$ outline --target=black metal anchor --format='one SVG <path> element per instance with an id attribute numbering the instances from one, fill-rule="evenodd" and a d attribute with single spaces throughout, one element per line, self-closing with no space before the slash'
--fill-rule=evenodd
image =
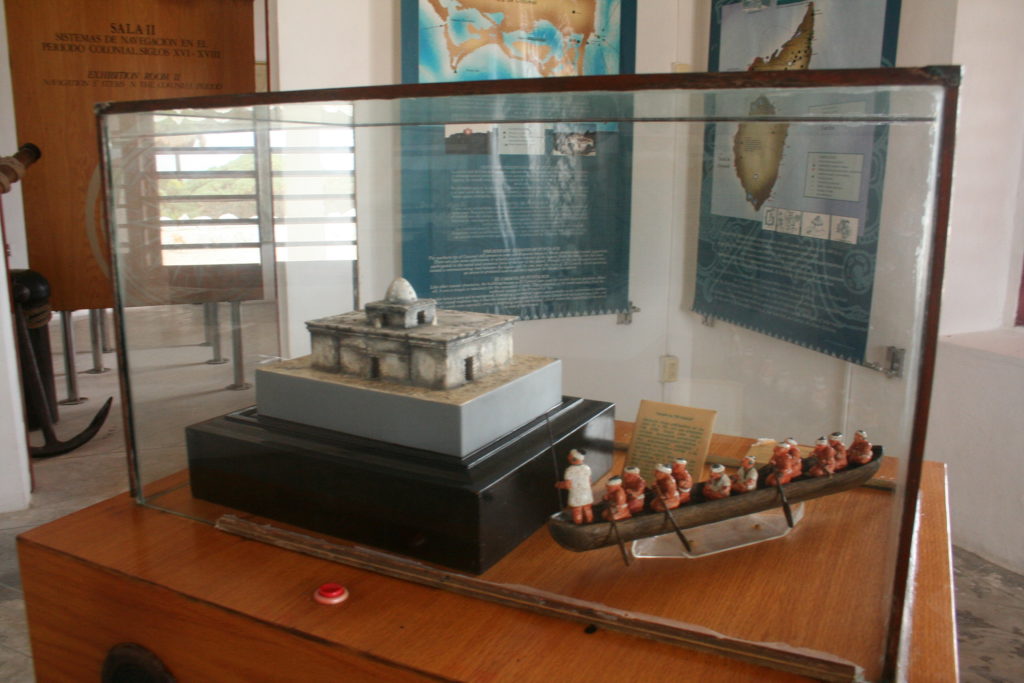
<path id="1" fill-rule="evenodd" d="M 103 425 L 111 408 L 113 396 L 107 400 L 84 430 L 68 440 L 60 440 L 57 436 L 54 427 L 54 419 L 46 393 L 38 362 L 33 352 L 23 305 L 31 295 L 28 287 L 18 282 L 12 282 L 12 289 L 15 311 L 15 317 L 28 410 L 32 411 L 35 422 L 42 431 L 44 438 L 44 446 L 29 446 L 29 453 L 32 458 L 46 458 L 65 454 L 85 444 L 97 434 Z"/>

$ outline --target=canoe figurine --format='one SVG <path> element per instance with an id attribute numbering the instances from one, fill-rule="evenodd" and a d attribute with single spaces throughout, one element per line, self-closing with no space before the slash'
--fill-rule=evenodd
<path id="1" fill-rule="evenodd" d="M 803 460 L 798 443 L 793 437 L 788 437 L 784 442 L 788 449 L 788 455 L 790 478 L 797 477 L 802 474 L 803 466 Z"/>
<path id="2" fill-rule="evenodd" d="M 826 438 L 822 436 L 817 441 L 814 449 L 811 454 L 811 466 L 807 469 L 806 474 L 813 477 L 832 476 L 836 470 L 835 450 L 829 444 Z"/>
<path id="3" fill-rule="evenodd" d="M 843 441 L 844 435 L 840 432 L 834 432 L 828 436 L 828 444 L 835 452 L 835 470 L 839 471 L 846 468 L 848 463 L 847 447 Z"/>
<path id="4" fill-rule="evenodd" d="M 556 488 L 568 490 L 568 506 L 571 512 L 574 524 L 588 523 L 593 521 L 593 495 L 591 487 L 591 470 L 584 462 L 584 453 L 572 448 L 567 457 L 570 464 L 566 469 L 562 481 L 556 482 Z"/>
<path id="5" fill-rule="evenodd" d="M 622 478 L 623 488 L 627 496 L 627 500 L 628 508 L 631 514 L 636 514 L 642 512 L 644 508 L 645 502 L 646 483 L 640 474 L 640 468 L 633 466 L 628 466 L 624 468 Z"/>
<path id="6" fill-rule="evenodd" d="M 671 467 L 671 471 L 672 475 L 675 480 L 678 489 L 691 489 L 693 482 L 692 477 L 687 468 L 688 464 L 687 460 L 683 458 L 676 458 Z"/>
<path id="7" fill-rule="evenodd" d="M 802 461 L 795 440 L 787 439 L 777 444 L 771 458 L 771 471 L 767 474 L 766 485 L 772 486 L 789 483 L 793 478 L 800 475 L 802 470 Z"/>
<path id="8" fill-rule="evenodd" d="M 756 465 L 756 458 L 752 455 L 748 454 L 743 457 L 741 464 L 736 473 L 731 475 L 732 481 L 732 494 L 738 494 L 756 490 L 758 479 L 758 471 Z"/>
<path id="9" fill-rule="evenodd" d="M 731 481 L 730 477 L 726 475 L 724 466 L 720 464 L 714 464 L 710 469 L 710 477 L 708 481 L 704 483 L 703 490 L 704 499 L 713 500 L 729 497 L 731 491 Z"/>
<path id="10" fill-rule="evenodd" d="M 677 508 L 681 504 L 677 485 L 675 480 L 672 475 L 672 470 L 668 465 L 660 464 L 655 467 L 655 480 L 653 488 L 655 493 L 655 496 L 651 503 L 651 509 L 661 512 Z"/>
<path id="11" fill-rule="evenodd" d="M 847 456 L 849 464 L 855 464 L 862 465 L 871 461 L 873 448 L 871 443 L 867 439 L 867 434 L 863 430 L 859 430 L 855 433 L 853 441 L 847 450 Z"/>
<path id="12" fill-rule="evenodd" d="M 607 506 L 602 515 L 602 518 L 609 521 L 626 519 L 631 516 L 626 492 L 623 488 L 623 481 L 621 477 L 616 476 L 609 479 L 606 485 L 606 492 L 604 498 Z"/>
<path id="13" fill-rule="evenodd" d="M 848 466 L 840 470 L 835 468 L 836 447 L 829 444 L 829 438 L 821 437 L 809 457 L 802 459 L 795 440 L 777 442 L 768 465 L 758 468 L 753 455 L 745 456 L 736 472 L 730 476 L 721 464 L 711 465 L 709 479 L 686 488 L 680 487 L 674 475 L 679 469 L 662 464 L 656 467 L 654 480 L 648 487 L 636 467 L 626 467 L 621 476 L 610 480 L 603 500 L 595 506 L 597 521 L 589 522 L 585 515 L 595 518 L 589 503 L 583 504 L 573 497 L 572 481 L 589 490 L 589 468 L 582 464 L 582 455 L 570 453 L 570 465 L 558 487 L 570 490 L 569 510 L 553 514 L 547 528 L 557 543 L 570 550 L 583 551 L 669 533 L 680 535 L 682 530 L 780 507 L 787 511 L 791 504 L 844 491 L 867 483 L 878 471 L 883 456 L 881 446 L 872 446 L 863 430 L 858 432 L 846 450 Z M 574 467 L 586 468 L 585 475 L 578 475 Z"/>

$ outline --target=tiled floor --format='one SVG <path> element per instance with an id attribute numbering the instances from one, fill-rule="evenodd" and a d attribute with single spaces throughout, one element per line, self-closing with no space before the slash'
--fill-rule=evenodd
<path id="1" fill-rule="evenodd" d="M 988 681 L 1004 683 L 1018 683 L 1024 680 L 1024 577 L 987 562 L 978 556 L 958 548 L 954 548 L 954 579 L 956 587 L 957 617 L 961 681 Z"/>
<path id="2" fill-rule="evenodd" d="M 35 489 L 30 507 L 26 510 L 0 514 L 0 681 L 15 683 L 34 680 L 28 634 L 16 554 L 15 539 L 18 534 L 126 490 L 127 482 L 120 414 L 113 411 L 97 437 L 77 451 L 51 459 L 37 460 L 34 464 Z M 64 438 L 81 430 L 106 397 L 114 393 L 116 381 L 110 372 L 106 375 L 81 375 L 81 393 L 92 398 L 79 406 L 61 408 L 61 420 L 57 427 L 59 436 Z M 84 354 L 80 359 L 80 368 L 89 367 L 90 360 Z M 58 395 L 64 395 L 63 385 L 58 387 Z"/>
<path id="3" fill-rule="evenodd" d="M 0 681 L 11 683 L 33 681 L 32 662 L 14 540 L 17 534 L 128 489 L 119 403 L 116 398 L 112 414 L 95 440 L 69 455 L 34 462 L 36 489 L 29 509 L 0 515 Z M 954 565 L 961 681 L 967 682 L 1024 682 L 1024 577 L 1001 568 L 969 552 L 954 547 Z M 82 372 L 93 364 L 89 353 L 79 353 L 79 393 L 92 398 L 81 405 L 62 407 L 58 431 L 65 437 L 82 429 L 107 396 L 117 396 L 115 373 L 93 374 Z M 203 363 L 209 356 L 208 348 L 193 345 L 194 364 L 221 389 L 232 378 L 230 365 L 210 366 Z M 165 468 L 176 469 L 181 465 L 165 455 L 176 448 L 157 433 L 151 441 Z M 88 336 L 81 327 L 78 334 L 81 348 L 86 348 Z M 65 395 L 63 377 L 58 375 L 58 395 Z M 106 364 L 114 364 L 113 354 L 105 355 Z M 56 368 L 60 374 L 61 362 L 58 357 Z M 180 346 L 189 346 L 187 339 Z"/>

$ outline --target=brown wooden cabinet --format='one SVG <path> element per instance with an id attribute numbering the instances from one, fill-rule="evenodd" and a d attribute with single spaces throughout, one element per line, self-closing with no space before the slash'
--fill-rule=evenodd
<path id="1" fill-rule="evenodd" d="M 385 577 L 225 534 L 204 523 L 136 505 L 128 496 L 119 496 L 21 535 L 19 555 L 38 681 L 96 681 L 108 649 L 122 642 L 135 642 L 157 654 L 178 681 L 491 680 L 620 680 L 785 681 L 806 679 L 739 661 L 581 625 Z M 701 595 L 728 590 L 741 574 L 755 587 L 776 575 L 770 567 L 761 571 L 752 561 L 772 562 L 787 554 L 784 566 L 795 572 L 813 569 L 824 560 L 857 556 L 856 538 L 826 532 L 830 506 L 853 510 L 865 499 L 889 494 L 863 489 L 817 501 L 808 512 L 808 524 L 788 539 L 701 560 L 646 560 L 624 568 L 615 549 L 575 555 L 557 547 L 543 529 L 483 577 L 495 581 L 529 580 L 550 586 L 578 581 L 584 564 L 594 599 L 662 602 L 677 615 Z M 910 681 L 956 680 L 956 660 L 944 465 L 927 462 L 923 481 L 907 676 Z M 791 644 L 819 639 L 845 641 L 840 649 L 852 653 L 878 646 L 870 639 L 856 644 L 857 620 L 827 595 L 797 594 L 776 610 L 764 609 L 764 617 L 778 623 L 756 624 L 746 615 L 704 611 L 705 623 L 751 634 L 760 629 L 789 634 Z M 835 591 L 862 591 L 865 580 L 856 562 L 835 563 Z M 340 606 L 322 606 L 312 599 L 313 590 L 328 580 L 345 584 L 352 596 Z M 824 622 L 831 625 L 827 633 L 807 633 L 808 625 Z M 817 545 L 817 553 L 801 554 L 806 544 Z"/>

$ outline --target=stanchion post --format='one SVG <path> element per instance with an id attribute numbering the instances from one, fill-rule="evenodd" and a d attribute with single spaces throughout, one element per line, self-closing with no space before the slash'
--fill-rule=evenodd
<path id="1" fill-rule="evenodd" d="M 234 383 L 226 388 L 233 390 L 244 390 L 250 388 L 251 385 L 245 382 L 243 356 L 241 313 L 241 302 L 233 300 L 230 304 L 231 326 L 232 345 L 234 376 Z"/>
<path id="2" fill-rule="evenodd" d="M 205 337 L 212 349 L 212 358 L 205 363 L 214 365 L 227 363 L 227 359 L 222 356 L 220 327 L 219 318 L 219 302 L 209 302 L 204 304 L 204 321 Z"/>
<path id="3" fill-rule="evenodd" d="M 62 405 L 76 405 L 84 402 L 87 398 L 79 396 L 75 363 L 75 348 L 72 315 L 72 311 L 60 311 L 63 341 L 65 378 L 66 380 L 67 398 L 58 402 Z"/>
<path id="4" fill-rule="evenodd" d="M 90 370 L 84 371 L 90 374 L 99 374 L 109 372 L 108 368 L 104 367 L 103 361 L 102 320 L 103 309 L 89 309 L 89 320 L 90 338 L 93 366 Z"/>

